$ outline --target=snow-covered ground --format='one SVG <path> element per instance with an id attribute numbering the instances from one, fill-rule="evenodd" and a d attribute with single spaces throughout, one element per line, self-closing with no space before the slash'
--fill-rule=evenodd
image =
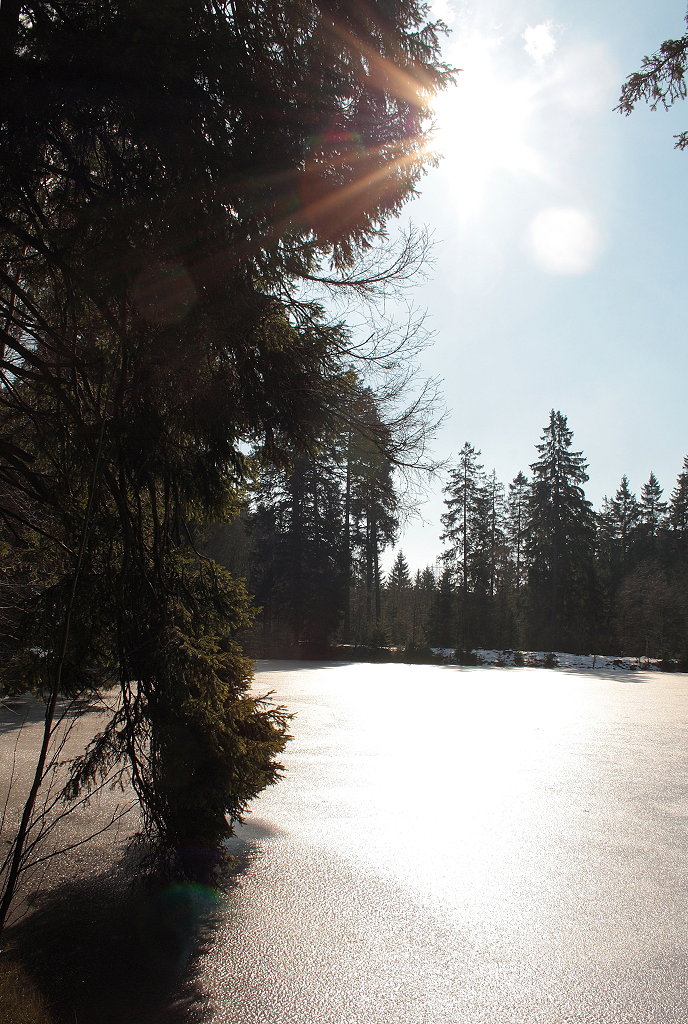
<path id="1" fill-rule="evenodd" d="M 472 651 L 480 664 L 505 666 L 543 666 L 565 668 L 580 670 L 615 669 L 626 671 L 633 670 L 658 670 L 660 659 L 610 656 L 597 654 L 580 655 L 561 652 L 500 650 L 477 649 Z M 449 660 L 454 660 L 454 650 L 450 648 L 433 648 L 433 653 Z"/>

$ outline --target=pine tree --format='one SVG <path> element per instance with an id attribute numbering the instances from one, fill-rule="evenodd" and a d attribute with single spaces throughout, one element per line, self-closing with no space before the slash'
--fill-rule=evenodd
<path id="1" fill-rule="evenodd" d="M 506 520 L 506 533 L 513 570 L 513 586 L 517 593 L 525 585 L 527 577 L 525 553 L 526 534 L 529 510 L 530 490 L 530 484 L 524 473 L 520 471 L 509 485 Z"/>
<path id="2" fill-rule="evenodd" d="M 547 649 L 579 649 L 589 646 L 589 631 L 593 600 L 592 562 L 594 545 L 594 519 L 591 505 L 585 497 L 583 486 L 588 479 L 586 463 L 581 452 L 571 451 L 573 434 L 564 415 L 552 410 L 540 444 L 536 446 L 539 457 L 531 466 L 532 483 L 528 530 L 530 640 Z"/>
<path id="3" fill-rule="evenodd" d="M 621 586 L 626 575 L 633 570 L 638 551 L 640 507 L 635 495 L 630 489 L 628 478 L 624 474 L 613 499 L 604 498 L 601 509 L 596 518 L 597 530 L 597 574 L 602 604 L 598 632 L 599 642 L 611 649 L 620 649 L 621 642 L 617 633 L 618 616 L 617 605 Z"/>
<path id="4" fill-rule="evenodd" d="M 395 540 L 398 523 L 398 497 L 393 478 L 393 464 L 390 451 L 397 448 L 394 426 L 382 421 L 378 400 L 369 388 L 354 386 L 346 412 L 346 425 L 339 437 L 339 448 L 343 462 L 344 484 L 344 550 L 345 610 L 343 624 L 344 642 L 369 642 L 372 634 L 378 628 L 382 612 L 380 557 L 385 548 Z"/>
<path id="5" fill-rule="evenodd" d="M 685 548 L 688 541 L 688 455 L 683 460 L 683 469 L 678 475 L 676 484 L 672 492 L 669 507 L 668 520 L 671 528 L 678 540 L 681 548 Z"/>
<path id="6" fill-rule="evenodd" d="M 333 324 L 318 302 L 304 299 L 303 281 L 343 279 L 365 289 L 354 267 L 411 195 L 429 159 L 424 140 L 430 114 L 425 98 L 449 77 L 439 59 L 438 30 L 414 1 L 384 7 L 280 1 L 269 16 L 255 3 L 74 3 L 63 9 L 38 0 L 29 6 L 11 2 L 0 5 L 0 314 L 3 329 L 0 392 L 2 434 L 14 440 L 0 449 L 0 477 L 4 491 L 0 542 L 25 552 L 41 547 L 41 568 L 50 567 L 50 585 L 31 594 L 35 609 L 45 602 L 54 654 L 41 666 L 51 698 L 46 711 L 46 736 L 57 693 L 69 675 L 103 662 L 120 682 L 125 708 L 77 770 L 73 785 L 88 787 L 107 758 L 129 759 L 149 834 L 169 850 L 218 844 L 254 794 L 277 777 L 276 754 L 285 741 L 285 721 L 249 695 L 250 669 L 233 636 L 251 617 L 244 587 L 198 556 L 190 542 L 200 527 L 227 514 L 248 474 L 247 447 L 281 467 L 310 450 L 325 421 L 335 418 L 343 371 L 356 357 L 343 324 Z M 31 658 L 29 634 L 11 669 Z M 0 911 L 1 928 L 14 882 L 10 880 Z"/>
<path id="7" fill-rule="evenodd" d="M 624 474 L 614 497 L 609 506 L 609 518 L 612 538 L 617 544 L 620 571 L 624 572 L 626 567 L 629 553 L 639 523 L 641 519 L 641 510 L 635 495 L 631 492 L 628 477 Z"/>
<path id="8" fill-rule="evenodd" d="M 641 489 L 640 506 L 640 521 L 644 540 L 654 547 L 653 543 L 658 536 L 661 528 L 664 524 L 667 511 L 667 503 L 662 500 L 663 489 L 652 471 L 647 481 Z"/>
<path id="9" fill-rule="evenodd" d="M 342 513 L 343 499 L 338 466 L 322 452 L 317 456 L 299 456 L 289 472 L 265 472 L 254 499 L 255 508 L 250 520 L 253 537 L 253 551 L 250 584 L 258 602 L 264 609 L 267 629 L 273 631 L 281 626 L 289 627 L 293 641 L 327 643 L 336 634 L 343 614 L 343 546 Z"/>
<path id="10" fill-rule="evenodd" d="M 453 648 L 457 646 L 457 603 L 453 575 L 448 565 L 444 564 L 435 588 L 432 606 L 429 618 L 428 633 L 428 639 L 431 645 L 442 648 Z"/>
<path id="11" fill-rule="evenodd" d="M 496 594 L 504 586 L 506 567 L 506 539 L 505 528 L 506 506 L 503 484 L 497 479 L 494 469 L 484 481 L 481 505 L 484 511 L 480 530 L 484 555 L 484 589 L 491 600 Z"/>
<path id="12" fill-rule="evenodd" d="M 478 555 L 480 548 L 480 516 L 484 493 L 484 481 L 483 466 L 477 461 L 480 454 L 469 442 L 465 442 L 455 468 L 450 471 L 448 482 L 444 490 L 447 510 L 441 517 L 444 528 L 441 538 L 447 545 L 443 557 L 450 568 L 460 590 L 459 626 L 458 630 L 459 646 L 466 648 L 472 643 L 472 623 L 469 596 L 475 585 L 480 583 L 480 562 Z"/>
<path id="13" fill-rule="evenodd" d="M 378 640 L 382 609 L 380 557 L 384 549 L 395 541 L 398 527 L 398 498 L 394 484 L 391 461 L 380 442 L 380 435 L 384 435 L 386 429 L 379 419 L 374 403 L 370 397 L 365 429 L 353 432 L 347 465 L 348 489 L 348 532 L 351 570 L 359 598 L 352 625 L 356 642 L 371 642 L 374 636 Z"/>
<path id="14" fill-rule="evenodd" d="M 413 649 L 425 648 L 429 645 L 433 607 L 437 586 L 433 570 L 428 566 L 422 572 L 418 570 L 413 581 L 412 596 L 410 644 Z"/>
<path id="15" fill-rule="evenodd" d="M 387 631 L 391 643 L 405 645 L 409 642 L 412 631 L 412 583 L 407 562 L 401 548 L 395 559 L 385 586 L 385 596 Z"/>
<path id="16" fill-rule="evenodd" d="M 668 520 L 669 528 L 667 541 L 670 549 L 669 565 L 673 581 L 674 592 L 676 596 L 675 611 L 676 630 L 672 639 L 672 653 L 680 658 L 684 666 L 688 666 L 688 456 L 683 459 L 683 467 L 677 478 L 676 484 L 672 492 L 669 505 Z"/>

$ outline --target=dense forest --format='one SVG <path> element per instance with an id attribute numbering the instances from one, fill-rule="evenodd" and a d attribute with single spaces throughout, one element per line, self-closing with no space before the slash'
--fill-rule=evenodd
<path id="1" fill-rule="evenodd" d="M 400 548 L 386 577 L 381 570 L 381 555 L 398 540 L 401 507 L 392 464 L 368 436 L 350 430 L 295 461 L 290 468 L 259 475 L 238 519 L 229 526 L 215 525 L 206 538 L 212 556 L 245 577 L 263 612 L 251 639 L 261 648 L 298 641 L 313 644 L 393 645 L 415 651 L 432 646 L 468 651 L 474 648 L 557 650 L 685 659 L 688 653 L 688 456 L 667 496 L 652 471 L 636 496 L 626 475 L 597 512 L 586 498 L 587 466 L 583 453 L 573 448 L 573 434 L 563 413 L 552 411 L 527 474 L 519 472 L 507 487 L 483 467 L 481 452 L 466 441 L 446 477 L 441 556 L 436 563 L 412 575 Z"/>

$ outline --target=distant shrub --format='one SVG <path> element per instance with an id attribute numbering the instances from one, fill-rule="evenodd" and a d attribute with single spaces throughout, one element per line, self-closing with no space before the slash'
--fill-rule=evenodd
<path id="1" fill-rule="evenodd" d="M 558 660 L 556 654 L 553 652 L 548 652 L 545 656 L 542 663 L 544 668 L 554 668 L 558 666 Z"/>
<path id="2" fill-rule="evenodd" d="M 409 643 L 406 647 L 404 653 L 404 661 L 408 663 L 427 664 L 439 663 L 442 659 L 439 656 L 435 655 L 427 644 L 417 644 Z"/>
<path id="3" fill-rule="evenodd" d="M 523 667 L 525 663 L 524 654 L 520 651 L 515 651 L 513 657 L 513 665 L 517 667 Z"/>
<path id="4" fill-rule="evenodd" d="M 345 660 L 356 662 L 390 662 L 399 660 L 394 652 L 386 647 L 378 647 L 367 645 L 354 645 L 346 648 L 345 655 Z"/>
<path id="5" fill-rule="evenodd" d="M 664 658 L 656 663 L 656 667 L 663 672 L 688 672 L 688 659 L 672 658 Z"/>
<path id="6" fill-rule="evenodd" d="M 453 659 L 457 664 L 465 666 L 476 666 L 482 663 L 476 651 L 468 650 L 456 649 L 454 653 Z"/>

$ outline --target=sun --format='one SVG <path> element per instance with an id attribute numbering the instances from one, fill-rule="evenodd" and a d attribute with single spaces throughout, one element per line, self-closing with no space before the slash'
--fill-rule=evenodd
<path id="1" fill-rule="evenodd" d="M 478 216 L 482 211 L 498 175 L 544 175 L 543 159 L 529 140 L 537 104 L 537 85 L 531 78 L 512 76 L 505 61 L 499 59 L 500 39 L 475 34 L 461 41 L 462 67 L 455 86 L 436 97 L 432 104 L 435 120 L 432 150 L 443 159 L 444 172 L 453 182 L 453 199 L 467 216 Z"/>

